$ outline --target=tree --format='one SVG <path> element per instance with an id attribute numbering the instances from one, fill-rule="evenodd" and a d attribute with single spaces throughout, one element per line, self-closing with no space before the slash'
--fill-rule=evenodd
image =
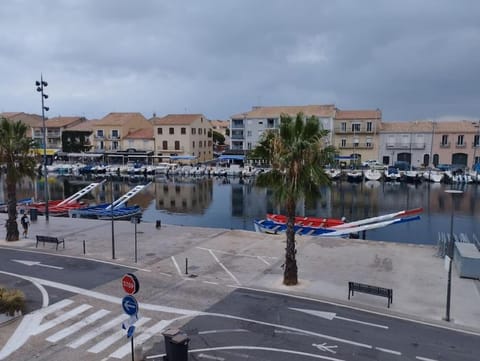
<path id="1" fill-rule="evenodd" d="M 213 133 L 213 139 L 214 143 L 221 145 L 223 145 L 225 142 L 225 136 L 219 132 L 218 132 L 214 130 Z"/>
<path id="2" fill-rule="evenodd" d="M 6 166 L 7 170 L 6 176 L 7 196 L 7 206 L 8 218 L 6 224 L 6 241 L 15 241 L 19 239 L 19 234 L 17 220 L 17 210 L 16 185 L 20 179 L 26 176 L 33 178 L 35 174 L 36 159 L 32 155 L 32 151 L 35 147 L 35 141 L 27 136 L 27 126 L 20 121 L 15 122 L 11 122 L 2 117 L 0 120 L 0 162 Z"/>
<path id="3" fill-rule="evenodd" d="M 298 281 L 298 271 L 296 259 L 296 251 L 294 225 L 297 200 L 304 198 L 314 199 L 320 196 L 320 186 L 330 184 L 330 180 L 324 170 L 324 165 L 330 163 L 335 153 L 334 147 L 326 145 L 324 139 L 330 132 L 322 128 L 317 117 L 313 116 L 305 119 L 303 113 L 298 113 L 294 119 L 288 115 L 281 115 L 279 130 L 275 130 L 264 133 L 258 145 L 251 153 L 251 157 L 267 159 L 272 167 L 270 171 L 257 175 L 256 184 L 260 186 L 269 187 L 272 191 L 276 201 L 284 206 L 287 218 L 286 241 L 286 250 L 284 268 L 284 277 L 283 284 L 288 285 L 296 285 Z"/>

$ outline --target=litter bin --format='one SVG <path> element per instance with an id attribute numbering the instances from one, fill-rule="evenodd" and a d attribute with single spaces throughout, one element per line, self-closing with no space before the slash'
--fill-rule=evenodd
<path id="1" fill-rule="evenodd" d="M 167 329 L 163 334 L 165 341 L 166 361 L 188 361 L 188 344 L 190 340 L 186 334 L 182 332 L 178 329 Z"/>
<path id="2" fill-rule="evenodd" d="M 29 209 L 30 217 L 30 221 L 35 222 L 37 221 L 37 215 L 38 217 L 37 209 L 33 208 L 31 208 Z"/>

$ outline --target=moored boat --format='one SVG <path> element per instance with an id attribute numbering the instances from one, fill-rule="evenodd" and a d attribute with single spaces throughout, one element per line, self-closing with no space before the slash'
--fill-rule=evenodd
<path id="1" fill-rule="evenodd" d="M 295 225 L 302 225 L 306 226 L 319 228 L 320 227 L 326 228 L 339 225 L 345 223 L 344 219 L 326 218 L 311 217 L 307 217 L 295 216 Z M 267 219 L 276 223 L 282 224 L 286 224 L 288 218 L 284 215 L 278 214 L 267 214 L 266 217 Z"/>

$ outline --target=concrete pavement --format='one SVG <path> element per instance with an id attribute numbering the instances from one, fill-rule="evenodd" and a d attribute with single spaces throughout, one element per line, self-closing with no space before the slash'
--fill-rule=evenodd
<path id="1" fill-rule="evenodd" d="M 419 245 L 337 238 L 297 237 L 297 259 L 299 270 L 299 285 L 286 287 L 282 284 L 285 235 L 276 236 L 238 230 L 163 225 L 158 230 L 153 223 L 141 223 L 137 225 L 138 263 L 134 263 L 134 224 L 124 221 L 114 221 L 114 237 L 115 259 L 112 259 L 112 221 L 61 218 L 51 217 L 48 223 L 41 216 L 31 224 L 29 238 L 11 243 L 0 240 L 0 246 L 31 250 L 35 250 L 35 234 L 65 237 L 65 249 L 55 250 L 55 244 L 39 245 L 38 251 L 78 257 L 85 257 L 127 265 L 154 272 L 145 278 L 150 282 L 161 277 L 195 278 L 195 280 L 237 287 L 245 287 L 286 293 L 344 304 L 349 306 L 442 325 L 480 332 L 480 289 L 478 280 L 459 278 L 453 268 L 451 314 L 452 322 L 445 322 L 447 277 L 443 259 L 436 257 L 436 247 Z M 388 310 L 386 298 L 357 293 L 348 301 L 348 280 L 394 289 L 393 303 Z M 0 223 L 4 224 L 7 214 L 0 214 Z"/>

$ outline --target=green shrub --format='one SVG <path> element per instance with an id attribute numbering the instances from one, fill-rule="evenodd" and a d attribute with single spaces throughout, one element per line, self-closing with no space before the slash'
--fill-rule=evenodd
<path id="1" fill-rule="evenodd" d="M 0 313 L 9 315 L 14 316 L 17 311 L 24 313 L 26 308 L 25 301 L 25 296 L 23 292 L 16 289 L 12 289 L 0 288 Z"/>

